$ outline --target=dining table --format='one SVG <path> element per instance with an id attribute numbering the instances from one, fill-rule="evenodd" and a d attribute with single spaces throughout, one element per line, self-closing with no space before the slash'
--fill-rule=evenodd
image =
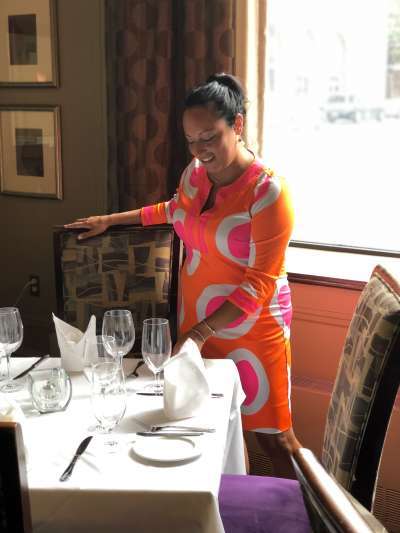
<path id="1" fill-rule="evenodd" d="M 110 447 L 104 441 L 105 437 L 97 432 L 91 402 L 91 386 L 87 374 L 80 372 L 69 373 L 72 384 L 72 399 L 64 411 L 41 414 L 33 407 L 26 377 L 22 390 L 6 395 L 22 408 L 23 416 L 21 423 L 25 447 L 29 493 L 34 533 L 69 533 L 92 532 L 101 533 L 127 532 L 224 533 L 218 506 L 218 491 L 222 474 L 245 474 L 243 437 L 240 410 L 244 397 L 237 368 L 231 359 L 204 359 L 205 373 L 212 393 L 195 416 L 181 420 L 167 420 L 164 412 L 162 395 L 141 394 L 152 379 L 152 375 L 144 364 L 134 376 L 132 372 L 138 361 L 134 359 L 123 359 L 127 396 L 126 413 L 113 432 L 116 444 Z M 137 435 L 153 426 L 167 423 L 214 429 L 215 431 L 187 437 L 158 437 Z M 58 479 L 73 457 L 80 442 L 88 435 L 93 435 L 88 447 L 78 460 L 70 478 L 63 482 Z M 35 358 L 13 357 L 12 372 L 15 376 L 34 362 Z M 61 359 L 52 357 L 43 361 L 39 368 L 53 368 L 61 365 Z M 179 450 L 183 443 L 182 456 Z"/>

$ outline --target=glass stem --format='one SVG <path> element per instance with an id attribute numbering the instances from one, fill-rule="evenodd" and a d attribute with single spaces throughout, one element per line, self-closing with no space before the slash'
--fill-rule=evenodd
<path id="1" fill-rule="evenodd" d="M 7 370 L 6 381 L 10 381 L 11 377 L 11 365 L 10 360 L 11 354 L 9 353 L 6 354 L 7 364 Z"/>
<path id="2" fill-rule="evenodd" d="M 155 373 L 156 386 L 155 388 L 157 393 L 161 395 L 162 393 L 162 389 L 160 376 L 161 372 L 159 371 Z"/>

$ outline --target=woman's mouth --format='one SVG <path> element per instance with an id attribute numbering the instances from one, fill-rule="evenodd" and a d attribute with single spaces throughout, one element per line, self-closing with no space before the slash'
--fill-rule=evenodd
<path id="1" fill-rule="evenodd" d="M 211 162 L 214 158 L 214 156 L 213 155 L 209 155 L 211 156 L 200 158 L 199 158 L 201 162 L 206 164 Z"/>

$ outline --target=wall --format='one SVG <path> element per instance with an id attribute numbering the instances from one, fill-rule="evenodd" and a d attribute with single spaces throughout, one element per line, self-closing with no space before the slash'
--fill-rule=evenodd
<path id="1" fill-rule="evenodd" d="M 294 312 L 292 330 L 293 374 L 292 401 L 294 430 L 302 445 L 311 449 L 320 457 L 322 447 L 325 422 L 331 392 L 349 323 L 360 294 L 360 291 L 291 283 Z M 398 460 L 398 451 L 400 447 L 400 408 L 398 398 L 393 412 L 384 448 L 380 471 L 374 512 L 390 531 L 400 532 L 400 518 L 398 510 L 400 505 L 400 464 Z"/>
<path id="2" fill-rule="evenodd" d="M 12 305 L 30 273 L 39 274 L 41 283 L 41 295 L 38 299 L 27 294 L 21 302 L 20 307 L 25 327 L 25 337 L 22 349 L 24 353 L 37 350 L 48 351 L 48 331 L 52 329 L 51 312 L 55 310 L 54 270 L 52 239 L 52 226 L 71 221 L 77 217 L 104 212 L 107 204 L 106 189 L 107 169 L 106 114 L 104 33 L 104 13 L 103 0 L 62 0 L 57 3 L 60 84 L 59 88 L 0 88 L 0 104 L 45 104 L 61 106 L 61 129 L 63 181 L 64 197 L 62 201 L 45 199 L 0 195 L 0 306 Z"/>

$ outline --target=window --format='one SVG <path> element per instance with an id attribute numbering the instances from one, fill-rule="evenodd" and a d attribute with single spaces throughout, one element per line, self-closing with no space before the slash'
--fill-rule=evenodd
<path id="1" fill-rule="evenodd" d="M 288 178 L 293 195 L 296 211 L 296 226 L 292 239 L 334 245 L 400 251 L 400 0 L 325 0 L 269 0 L 268 5 L 267 58 L 268 72 L 265 101 L 266 140 L 262 155 L 271 167 Z"/>

